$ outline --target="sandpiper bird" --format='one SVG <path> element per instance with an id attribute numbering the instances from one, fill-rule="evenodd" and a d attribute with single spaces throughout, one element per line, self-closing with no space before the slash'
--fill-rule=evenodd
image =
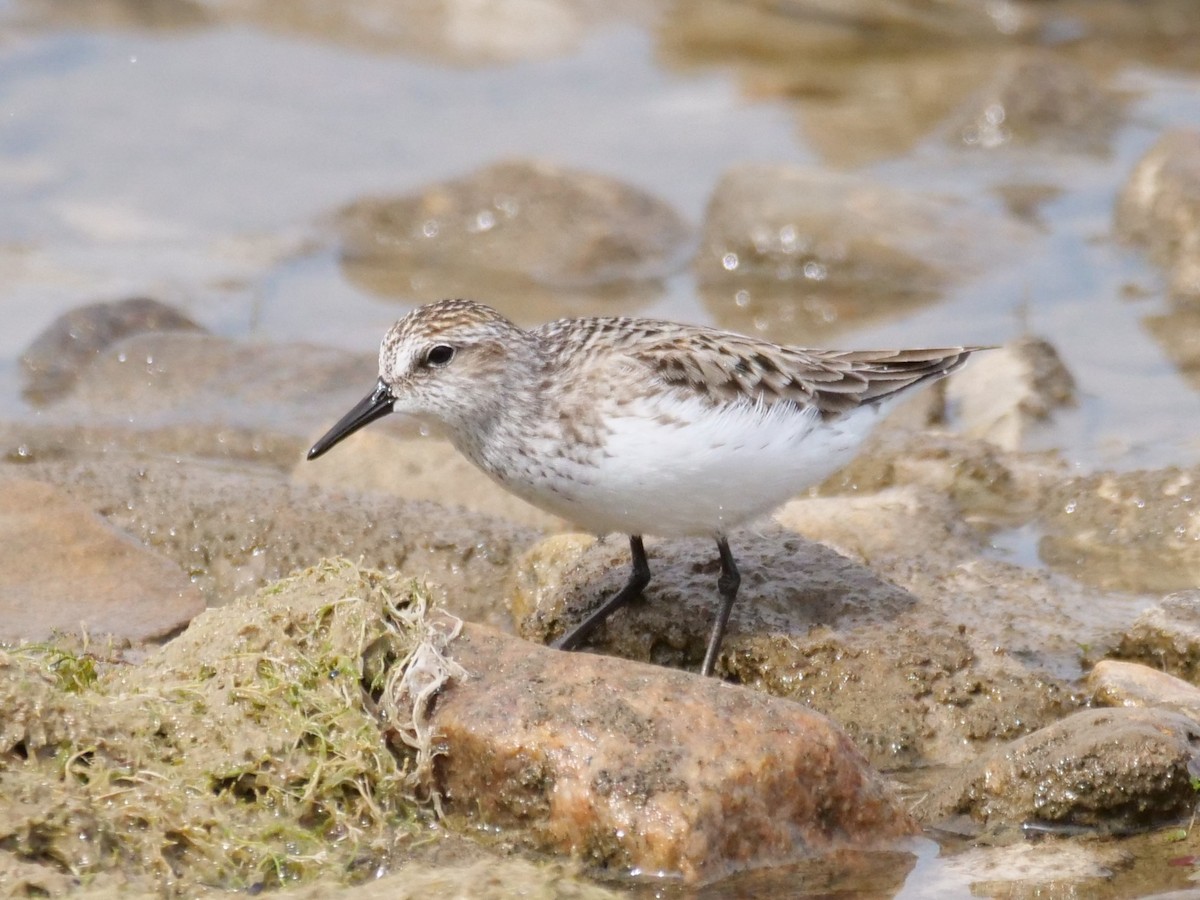
<path id="1" fill-rule="evenodd" d="M 595 534 L 629 534 L 633 569 L 626 585 L 551 645 L 561 649 L 575 649 L 612 613 L 642 592 L 651 578 L 642 535 L 715 537 L 721 568 L 717 584 L 721 600 L 700 672 L 711 675 L 741 579 L 725 535 L 728 529 L 768 512 L 846 463 L 875 424 L 898 398 L 959 368 L 975 348 L 969 347 L 880 351 L 831 351 L 782 346 L 734 333 L 664 321 L 611 317 L 564 319 L 525 331 L 488 306 L 466 300 L 445 300 L 418 307 L 396 323 L 381 342 L 377 386 L 312 446 L 307 458 L 314 459 L 357 430 L 392 412 L 403 413 L 442 428 L 459 451 L 508 491 Z"/>

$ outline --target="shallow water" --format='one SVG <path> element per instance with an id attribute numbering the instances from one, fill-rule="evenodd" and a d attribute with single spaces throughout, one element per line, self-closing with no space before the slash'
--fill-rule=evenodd
<path id="1" fill-rule="evenodd" d="M 1146 325 L 1172 309 L 1162 270 L 1114 238 L 1113 201 L 1137 160 L 1164 130 L 1200 123 L 1200 74 L 1171 41 L 1133 41 L 1106 16 L 1070 8 L 1024 44 L 1084 73 L 1114 97 L 1115 121 L 1084 123 L 1082 144 L 1011 134 L 989 90 L 990 75 L 1010 63 L 1014 48 L 1003 40 L 940 39 L 886 53 L 840 44 L 788 58 L 761 33 L 730 54 L 698 39 L 689 4 L 607 9 L 530 2 L 490 19 L 469 4 L 413 4 L 416 27 L 402 27 L 370 3 L 329 22 L 232 3 L 169 6 L 112 2 L 72 11 L 48 2 L 6 0 L 0 14 L 0 419 L 38 416 L 21 397 L 17 357 L 56 316 L 83 303 L 144 293 L 173 304 L 218 334 L 277 343 L 303 342 L 371 353 L 386 327 L 407 308 L 433 298 L 415 288 L 382 295 L 350 279 L 327 224 L 333 211 L 363 197 L 404 193 L 505 158 L 538 158 L 615 177 L 663 198 L 699 231 L 710 194 L 729 166 L 754 161 L 814 165 L 867 176 L 886 185 L 961 199 L 967 207 L 1028 229 L 1022 253 L 953 283 L 935 301 L 831 323 L 832 341 L 847 346 L 1005 342 L 1027 331 L 1051 341 L 1077 380 L 1080 401 L 1035 435 L 1034 449 L 1055 449 L 1080 470 L 1193 464 L 1200 460 L 1200 398 Z M 992 872 L 980 888 L 982 865 L 944 866 L 932 842 L 922 842 L 901 888 L 885 880 L 844 896 L 946 896 L 1028 896 Z M 651 295 L 604 300 L 610 311 L 716 323 L 724 310 L 701 298 L 695 273 L 684 264 Z M 1037 565 L 1034 530 L 1025 527 L 996 537 L 996 552 L 1014 563 Z M 1052 876 L 1032 865 L 1015 883 L 1033 885 Z M 532 321 L 577 311 L 567 304 L 527 316 Z M 1082 893 L 1104 876 L 1093 872 L 1071 883 Z M 1186 872 L 1153 887 L 1184 886 Z"/>
<path id="2" fill-rule="evenodd" d="M 1003 211 L 1003 190 L 1031 184 L 1050 199 L 1035 205 L 1036 238 L 1018 263 L 952 287 L 940 301 L 908 314 L 865 324 L 841 322 L 836 342 L 847 345 L 1004 341 L 1026 329 L 1050 339 L 1080 382 L 1082 402 L 1041 438 L 1083 466 L 1135 466 L 1194 461 L 1200 453 L 1193 426 L 1200 401 L 1147 331 L 1142 320 L 1165 309 L 1161 273 L 1111 235 L 1113 197 L 1136 160 L 1163 129 L 1200 122 L 1200 97 L 1194 72 L 1148 65 L 1146 47 L 1109 42 L 1102 67 L 1090 59 L 1086 40 L 1045 49 L 1081 65 L 1124 99 L 1118 126 L 1085 150 L 1007 140 L 1000 125 L 990 150 L 962 120 L 987 98 L 986 74 L 1010 52 L 1002 45 L 897 60 L 891 68 L 944 79 L 951 97 L 940 120 L 897 96 L 888 113 L 914 130 L 902 147 L 883 121 L 876 147 L 867 140 L 881 112 L 856 82 L 877 61 L 868 52 L 837 59 L 827 97 L 793 99 L 770 80 L 814 80 L 820 64 L 774 65 L 754 56 L 709 63 L 679 44 L 669 9 L 654 27 L 620 15 L 600 18 L 563 8 L 557 30 L 522 42 L 493 22 L 373 48 L 357 32 L 219 15 L 210 23 L 137 24 L 137 5 L 101 6 L 90 21 L 72 21 L 49 4 L 9 2 L 0 7 L 4 128 L 0 130 L 0 250 L 5 328 L 0 335 L 0 412 L 21 411 L 13 360 L 55 315 L 81 302 L 145 292 L 175 304 L 218 333 L 369 349 L 402 309 L 430 298 L 414 290 L 394 300 L 373 296 L 347 281 L 320 226 L 322 215 L 364 194 L 404 192 L 505 157 L 536 157 L 613 175 L 655 193 L 697 224 L 719 174 L 735 162 L 762 161 L 844 165 L 887 184 L 952 195 L 985 212 Z M 663 294 L 635 312 L 712 322 L 687 269 L 667 280 Z M 895 89 L 884 72 L 878 92 Z"/>

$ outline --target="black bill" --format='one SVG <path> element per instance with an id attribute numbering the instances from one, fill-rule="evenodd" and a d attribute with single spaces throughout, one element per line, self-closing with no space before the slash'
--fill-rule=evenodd
<path id="1" fill-rule="evenodd" d="M 389 386 L 381 379 L 372 393 L 358 403 L 312 446 L 307 455 L 307 460 L 312 460 L 322 455 L 342 440 L 360 429 L 393 411 L 394 396 Z"/>

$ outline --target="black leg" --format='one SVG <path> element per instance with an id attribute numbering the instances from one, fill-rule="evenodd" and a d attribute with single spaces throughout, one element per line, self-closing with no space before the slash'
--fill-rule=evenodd
<path id="1" fill-rule="evenodd" d="M 722 641 L 725 630 L 740 584 L 740 575 L 725 537 L 721 535 L 716 538 L 721 562 L 721 573 L 718 579 L 718 587 L 721 600 L 721 605 L 710 638 L 700 673 L 704 677 L 712 674 Z"/>
<path id="2" fill-rule="evenodd" d="M 608 599 L 574 628 L 552 643 L 551 647 L 562 650 L 571 650 L 580 646 L 597 627 L 613 612 L 626 604 L 641 593 L 652 578 L 641 535 L 630 536 L 632 568 L 629 580 L 621 590 Z"/>

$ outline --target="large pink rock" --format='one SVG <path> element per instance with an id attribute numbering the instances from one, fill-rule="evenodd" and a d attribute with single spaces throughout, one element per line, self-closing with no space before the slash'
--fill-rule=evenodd
<path id="1" fill-rule="evenodd" d="M 799 704 L 712 679 L 625 660 L 551 650 L 468 623 L 448 651 L 472 676 L 452 682 L 437 699 L 432 721 L 445 753 L 437 759 L 437 778 L 449 810 L 490 826 L 520 830 L 536 849 L 575 856 L 614 874 L 662 874 L 693 882 L 713 880 L 742 869 L 780 864 L 838 848 L 875 846 L 918 829 L 894 794 L 835 724 Z"/>

